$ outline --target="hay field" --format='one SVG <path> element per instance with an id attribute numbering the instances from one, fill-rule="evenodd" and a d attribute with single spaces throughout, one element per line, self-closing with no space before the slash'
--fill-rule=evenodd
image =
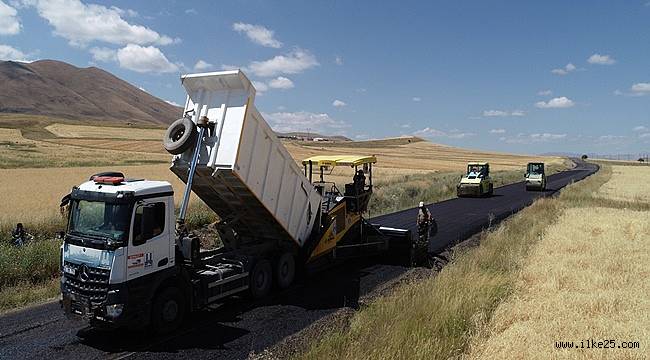
<path id="1" fill-rule="evenodd" d="M 613 174 L 612 179 L 603 185 L 599 192 L 599 196 L 611 199 L 623 201 L 637 201 L 650 202 L 650 187 L 647 182 L 641 180 L 650 177 L 650 167 L 640 166 L 625 166 L 617 165 L 612 167 Z"/>
<path id="2" fill-rule="evenodd" d="M 57 123 L 46 126 L 45 129 L 57 137 L 70 138 L 93 138 L 116 139 L 144 140 L 151 139 L 155 139 L 162 141 L 165 131 L 164 129 L 150 129 L 123 127 L 90 126 L 88 125 L 75 125 Z"/>
<path id="3" fill-rule="evenodd" d="M 562 164 L 564 160 L 558 157 L 541 157 L 500 153 L 458 148 L 436 144 L 416 138 L 411 138 L 415 141 L 395 144 L 392 140 L 326 144 L 291 141 L 284 143 L 294 158 L 301 159 L 316 155 L 327 154 L 375 154 L 378 159 L 378 166 L 383 167 L 443 172 L 458 171 L 465 171 L 467 161 L 488 161 L 493 171 L 506 170 L 516 170 L 524 168 L 529 161 L 543 161 L 549 164 Z"/>
<path id="4" fill-rule="evenodd" d="M 81 144 L 68 145 L 44 139 L 35 140 L 24 137 L 21 129 L 0 127 L 0 168 L 4 169 L 19 168 L 54 168 L 83 166 L 121 164 L 120 165 L 162 163 L 169 161 L 169 156 L 163 153 L 137 152 L 137 148 L 129 146 L 117 146 L 113 145 L 106 147 L 85 147 Z"/>
<path id="5" fill-rule="evenodd" d="M 558 221 L 547 229 L 542 239 L 527 258 L 517 280 L 513 295 L 499 306 L 485 332 L 485 338 L 475 342 L 469 357 L 479 359 L 501 359 L 516 355 L 521 358 L 606 359 L 610 358 L 645 359 L 650 352 L 650 299 L 647 295 L 650 291 L 650 223 L 647 203 L 638 200 L 648 188 L 640 186 L 637 177 L 642 176 L 646 168 L 614 166 L 611 179 L 602 186 L 591 206 L 582 206 L 566 209 Z M 585 339 L 604 340 L 615 340 L 615 349 L 556 349 L 555 341 L 572 342 L 579 347 Z M 640 348 L 632 349 L 617 348 L 624 342 L 639 342 Z M 603 206 L 617 203 L 610 200 L 626 201 L 615 207 Z M 628 208 L 630 201 L 638 206 L 637 210 Z"/>

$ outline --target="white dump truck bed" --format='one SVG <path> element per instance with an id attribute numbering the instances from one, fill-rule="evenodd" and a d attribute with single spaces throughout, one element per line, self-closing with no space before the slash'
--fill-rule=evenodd
<path id="1" fill-rule="evenodd" d="M 240 235 L 257 239 L 293 241 L 302 247 L 310 235 L 320 208 L 321 196 L 310 183 L 289 153 L 254 106 L 255 90 L 251 83 L 240 70 L 186 75 L 182 76 L 182 83 L 188 94 L 184 112 L 190 114 L 195 124 L 201 115 L 206 114 L 211 124 L 203 141 L 191 190 Z M 175 155 L 172 161 L 171 170 L 186 183 L 193 149 L 179 155 Z"/>

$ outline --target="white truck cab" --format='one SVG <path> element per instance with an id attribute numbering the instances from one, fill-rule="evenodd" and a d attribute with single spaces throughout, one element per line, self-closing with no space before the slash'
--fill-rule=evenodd
<path id="1" fill-rule="evenodd" d="M 62 288 L 64 303 L 72 313 L 85 316 L 92 315 L 107 320 L 120 317 L 125 309 L 125 301 L 121 295 L 125 286 L 131 286 L 131 294 L 139 282 L 143 284 L 159 280 L 165 272 L 160 270 L 173 269 L 175 262 L 175 225 L 173 190 L 169 183 L 162 181 L 130 180 L 120 177 L 97 176 L 75 188 L 70 195 L 68 231 L 62 246 Z"/>

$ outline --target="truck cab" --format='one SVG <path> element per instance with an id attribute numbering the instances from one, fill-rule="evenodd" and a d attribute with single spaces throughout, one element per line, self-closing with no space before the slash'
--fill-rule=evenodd
<path id="1" fill-rule="evenodd" d="M 533 190 L 544 191 L 546 187 L 547 180 L 545 172 L 545 167 L 544 163 L 540 162 L 531 162 L 527 164 L 527 169 L 525 175 L 525 186 L 527 191 Z"/>
<path id="2" fill-rule="evenodd" d="M 63 305 L 67 312 L 89 319 L 119 324 L 120 322 L 148 316 L 144 305 L 149 303 L 154 287 L 172 275 L 175 263 L 175 238 L 173 189 L 169 183 L 162 181 L 132 180 L 121 177 L 97 176 L 75 188 L 70 192 L 68 227 L 62 246 L 61 259 L 62 268 L 61 287 Z"/>

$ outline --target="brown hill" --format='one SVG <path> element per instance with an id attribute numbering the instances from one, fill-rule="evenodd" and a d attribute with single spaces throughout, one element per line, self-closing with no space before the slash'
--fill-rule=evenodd
<path id="1" fill-rule="evenodd" d="M 30 63 L 22 63 L 10 61 L 0 61 L 0 113 L 16 113 L 52 116 L 83 120 L 105 120 L 145 124 L 169 124 L 180 116 L 181 109 L 149 94 L 103 70 L 95 67 L 79 68 L 64 62 L 49 60 L 42 60 Z"/>

